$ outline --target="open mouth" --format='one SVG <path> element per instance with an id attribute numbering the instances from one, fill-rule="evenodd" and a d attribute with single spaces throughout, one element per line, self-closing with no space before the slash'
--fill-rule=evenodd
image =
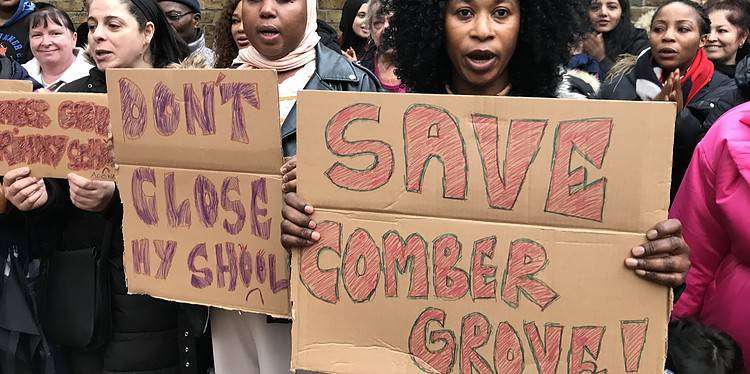
<path id="1" fill-rule="evenodd" d="M 664 58 L 673 58 L 677 56 L 678 55 L 678 51 L 674 49 L 670 48 L 663 48 L 658 51 L 659 55 Z"/>
<path id="2" fill-rule="evenodd" d="M 262 25 L 257 28 L 258 32 L 263 39 L 271 40 L 279 36 L 280 35 L 280 31 L 275 26 L 269 25 Z"/>
<path id="3" fill-rule="evenodd" d="M 485 50 L 475 50 L 465 55 L 468 61 L 473 70 L 481 71 L 489 69 L 497 59 L 497 55 L 491 51 Z"/>
<path id="4" fill-rule="evenodd" d="M 250 45 L 250 42 L 248 38 L 244 35 L 240 36 L 239 36 L 236 41 L 237 44 L 240 49 L 245 48 Z"/>
<path id="5" fill-rule="evenodd" d="M 106 50 L 95 50 L 94 53 L 96 59 L 101 60 L 108 58 L 114 54 L 110 51 Z"/>

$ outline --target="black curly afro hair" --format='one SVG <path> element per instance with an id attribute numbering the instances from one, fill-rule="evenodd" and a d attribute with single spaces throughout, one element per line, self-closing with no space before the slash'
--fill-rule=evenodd
<path id="1" fill-rule="evenodd" d="M 508 65 L 513 96 L 542 97 L 554 97 L 562 76 L 562 70 L 570 58 L 570 47 L 581 38 L 589 28 L 585 12 L 591 0 L 519 0 L 521 11 L 521 27 L 517 47 Z M 413 92 L 426 93 L 445 93 L 445 85 L 450 81 L 451 63 L 446 52 L 445 39 L 445 10 L 449 0 L 389 0 L 386 7 L 394 13 L 390 20 L 390 27 L 384 32 L 384 46 L 395 51 L 396 73 L 404 84 L 411 88 Z"/>

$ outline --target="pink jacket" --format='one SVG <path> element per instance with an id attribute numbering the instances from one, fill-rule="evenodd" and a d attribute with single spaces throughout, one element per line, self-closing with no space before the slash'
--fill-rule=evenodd
<path id="1" fill-rule="evenodd" d="M 750 103 L 746 103 L 730 111 L 717 121 L 696 149 L 690 166 L 680 188 L 669 215 L 682 221 L 684 238 L 691 249 L 692 267 L 687 276 L 687 287 L 674 308 L 673 317 L 692 317 L 703 323 L 727 333 L 735 339 L 742 349 L 746 364 L 750 362 Z"/>

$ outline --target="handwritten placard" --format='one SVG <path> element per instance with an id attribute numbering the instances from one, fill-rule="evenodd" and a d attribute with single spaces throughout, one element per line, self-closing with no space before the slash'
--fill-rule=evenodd
<path id="1" fill-rule="evenodd" d="M 646 230 L 667 216 L 674 114 L 674 105 L 479 97 L 329 93 L 305 91 L 299 99 L 298 184 L 302 197 L 317 208 L 314 217 L 322 237 L 316 245 L 302 250 L 293 257 L 293 367 L 335 373 L 443 373 L 600 372 L 655 373 L 663 370 L 670 291 L 639 278 L 622 264 L 631 248 L 644 242 Z"/>
<path id="2" fill-rule="evenodd" d="M 0 175 L 17 168 L 29 166 L 34 176 L 64 178 L 72 172 L 88 178 L 102 180 L 113 180 L 115 171 L 112 155 L 111 143 L 108 138 L 110 118 L 106 95 L 101 94 L 41 93 L 3 93 L 0 103 Z"/>
<path id="3" fill-rule="evenodd" d="M 124 208 L 125 266 L 129 293 L 143 293 L 171 300 L 281 316 L 289 316 L 289 260 L 287 252 L 280 246 L 281 198 L 281 182 L 279 172 L 282 162 L 278 110 L 277 80 L 274 71 L 187 70 L 112 70 L 106 72 L 113 117 L 115 153 L 119 168 L 117 179 Z"/>

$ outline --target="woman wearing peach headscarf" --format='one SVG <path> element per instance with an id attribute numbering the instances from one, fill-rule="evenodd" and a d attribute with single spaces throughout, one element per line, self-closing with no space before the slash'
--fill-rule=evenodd
<path id="1" fill-rule="evenodd" d="M 380 87 L 375 78 L 367 71 L 354 65 L 338 52 L 325 47 L 316 33 L 317 23 L 316 2 L 312 0 L 281 1 L 275 0 L 244 0 L 242 7 L 242 20 L 250 46 L 242 50 L 233 64 L 248 69 L 271 69 L 277 71 L 279 80 L 280 120 L 283 153 L 285 157 L 296 156 L 296 100 L 298 92 L 303 89 L 349 91 L 377 91 Z M 290 369 L 291 351 L 291 325 L 289 321 L 271 319 L 261 315 L 212 309 L 211 313 L 214 360 L 217 374 L 247 373 L 251 374 L 288 373 Z M 288 205 L 298 203 L 296 195 L 287 190 L 285 214 L 293 214 L 297 212 Z M 281 225 L 288 225 L 289 221 L 285 220 Z"/>

